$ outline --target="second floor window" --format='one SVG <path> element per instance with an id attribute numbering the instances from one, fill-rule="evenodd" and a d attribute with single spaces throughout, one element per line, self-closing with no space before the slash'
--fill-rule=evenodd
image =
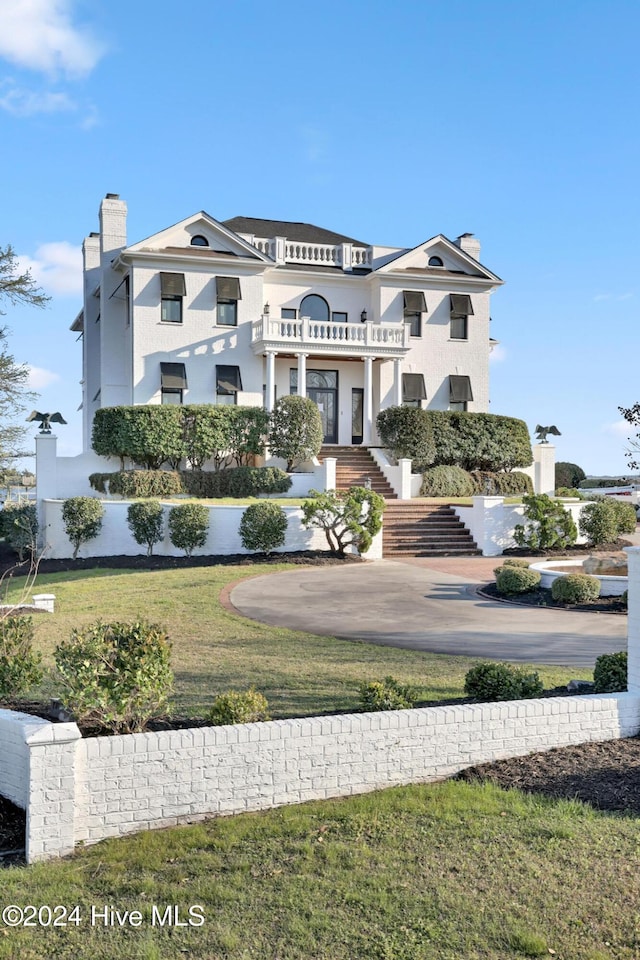
<path id="1" fill-rule="evenodd" d="M 160 272 L 161 290 L 161 322 L 182 323 L 182 305 L 183 299 L 186 294 L 185 279 L 184 274 Z"/>
<path id="2" fill-rule="evenodd" d="M 231 277 L 216 277 L 216 286 L 217 324 L 225 326 L 237 326 L 238 322 L 238 301 L 241 300 L 241 295 L 239 279 Z"/>
<path id="3" fill-rule="evenodd" d="M 427 308 L 424 293 L 420 291 L 403 291 L 403 314 L 404 322 L 411 324 L 410 335 L 413 337 L 421 337 L 422 333 L 422 314 L 427 312 Z"/>
<path id="4" fill-rule="evenodd" d="M 187 389 L 187 382 L 185 365 L 183 363 L 161 362 L 160 366 L 161 372 L 161 404 L 166 404 L 179 405 L 183 403 L 183 391 Z"/>
<path id="5" fill-rule="evenodd" d="M 461 294 L 450 294 L 450 339 L 468 340 L 468 316 L 474 314 L 470 296 Z"/>

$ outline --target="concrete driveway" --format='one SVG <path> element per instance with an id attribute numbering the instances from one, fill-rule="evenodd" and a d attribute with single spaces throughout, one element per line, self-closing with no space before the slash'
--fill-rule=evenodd
<path id="1" fill-rule="evenodd" d="M 478 585 L 491 579 L 490 568 L 500 564 L 502 559 L 468 558 L 463 561 L 450 558 L 446 560 L 378 561 L 365 564 L 340 565 L 283 572 L 249 579 L 232 588 L 231 603 L 241 614 L 262 622 L 317 634 L 436 653 L 559 665 L 592 666 L 599 654 L 626 649 L 627 617 L 619 615 L 574 612 L 523 607 L 484 600 L 475 593 Z"/>

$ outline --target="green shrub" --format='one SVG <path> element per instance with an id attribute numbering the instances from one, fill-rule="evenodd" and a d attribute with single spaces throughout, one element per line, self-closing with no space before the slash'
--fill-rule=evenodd
<path id="1" fill-rule="evenodd" d="M 79 547 L 97 537 L 102 527 L 102 521 L 104 509 L 101 501 L 96 498 L 79 496 L 64 500 L 62 511 L 62 517 L 66 533 L 74 548 L 73 553 L 73 559 L 77 558 Z"/>
<path id="2" fill-rule="evenodd" d="M 37 686 L 42 680 L 41 654 L 33 650 L 34 630 L 31 617 L 10 616 L 0 619 L 0 698 L 20 696 L 32 687 Z"/>
<path id="3" fill-rule="evenodd" d="M 194 497 L 205 498 L 218 498 L 230 496 L 230 478 L 234 472 L 234 468 L 226 468 L 216 471 L 190 470 L 180 472 L 183 491 Z"/>
<path id="4" fill-rule="evenodd" d="M 131 623 L 96 623 L 72 632 L 71 639 L 60 644 L 55 651 L 55 662 L 63 688 L 61 698 L 64 705 L 78 721 L 94 722 L 117 733 L 129 733 L 143 730 L 150 718 L 165 708 L 173 684 L 173 676 L 170 666 L 171 643 L 163 629 L 157 625 L 139 620 Z"/>
<path id="5" fill-rule="evenodd" d="M 522 494 L 533 495 L 533 483 L 531 477 L 519 471 L 503 472 L 475 470 L 470 474 L 474 482 L 476 494 L 481 495 L 516 496 Z"/>
<path id="6" fill-rule="evenodd" d="M 539 585 L 541 578 L 541 574 L 537 571 L 519 566 L 514 566 L 510 564 L 506 564 L 503 566 L 495 569 L 494 573 L 496 577 L 496 586 L 498 593 L 505 596 L 514 595 L 527 592 L 534 589 Z"/>
<path id="7" fill-rule="evenodd" d="M 551 592 L 554 600 L 569 604 L 596 601 L 600 594 L 600 581 L 595 577 L 585 574 L 569 574 L 569 575 L 556 578 L 552 583 Z"/>
<path id="8" fill-rule="evenodd" d="M 150 470 L 129 470 L 117 472 L 109 475 L 108 484 L 110 494 L 132 499 L 156 497 L 171 497 L 183 492 L 182 476 L 178 471 L 148 469 Z"/>
<path id="9" fill-rule="evenodd" d="M 239 466 L 248 465 L 254 456 L 263 454 L 269 430 L 270 418 L 270 413 L 261 407 L 228 406 L 227 408 L 230 413 L 229 435 L 230 445 L 229 450 L 233 461 Z"/>
<path id="10" fill-rule="evenodd" d="M 621 604 L 625 607 L 628 607 L 628 590 L 624 590 L 622 594 L 620 596 L 620 600 Z"/>
<path id="11" fill-rule="evenodd" d="M 519 558 L 508 557 L 504 559 L 503 564 L 504 567 L 510 566 L 524 569 L 528 569 L 530 565 L 529 561 L 524 560 Z"/>
<path id="12" fill-rule="evenodd" d="M 94 472 L 88 476 L 90 487 L 100 493 L 105 494 L 109 492 L 108 488 L 108 484 L 111 478 L 114 476 L 114 472 Z"/>
<path id="13" fill-rule="evenodd" d="M 249 551 L 270 553 L 277 548 L 284 545 L 288 521 L 284 510 L 276 504 L 267 501 L 250 505 L 243 513 L 240 524 L 240 534 L 243 546 Z"/>
<path id="14" fill-rule="evenodd" d="M 194 470 L 201 470 L 206 461 L 213 462 L 215 471 L 221 470 L 230 464 L 232 459 L 231 451 L 233 446 L 232 421 L 236 407 L 221 405 L 204 404 L 202 405 L 184 405 L 182 409 L 185 456 Z"/>
<path id="15" fill-rule="evenodd" d="M 424 411 L 431 420 L 435 445 L 435 465 L 445 464 L 456 465 L 470 471 L 475 470 L 496 472 L 511 471 L 516 468 L 529 466 L 533 459 L 528 429 L 524 421 L 514 418 L 485 413 L 434 411 Z"/>
<path id="16" fill-rule="evenodd" d="M 390 675 L 383 680 L 361 684 L 359 696 L 360 705 L 363 711 L 368 712 L 390 710 L 409 709 L 413 707 L 419 697 L 415 688 L 407 684 L 402 684 Z"/>
<path id="17" fill-rule="evenodd" d="M 634 508 L 632 504 L 605 498 L 594 503 L 589 503 L 584 506 L 581 512 L 579 523 L 580 532 L 587 538 L 590 546 L 600 546 L 610 543 L 615 543 L 622 533 L 635 533 L 637 519 Z"/>
<path id="18" fill-rule="evenodd" d="M 321 449 L 324 434 L 320 414 L 317 406 L 310 398 L 293 395 L 285 395 L 278 400 L 272 413 L 269 440 L 270 451 L 273 456 L 282 458 L 287 462 L 286 472 L 290 472 L 299 464 L 314 458 Z"/>
<path id="19" fill-rule="evenodd" d="M 558 487 L 555 491 L 555 497 L 560 498 L 571 498 L 583 500 L 585 499 L 585 495 L 577 488 L 563 487 Z"/>
<path id="20" fill-rule="evenodd" d="M 475 485 L 474 480 L 470 473 L 457 466 L 437 466 L 424 470 L 420 495 L 426 497 L 463 497 L 470 496 L 475 493 Z"/>
<path id="21" fill-rule="evenodd" d="M 231 691 L 216 697 L 207 718 L 212 725 L 223 725 L 252 723 L 269 720 L 268 705 L 266 698 L 252 687 L 244 692 Z"/>
<path id="22" fill-rule="evenodd" d="M 184 550 L 187 557 L 191 556 L 194 549 L 202 547 L 206 544 L 209 524 L 209 511 L 207 507 L 201 504 L 193 503 L 187 503 L 170 508 L 168 520 L 169 533 L 171 542 L 176 548 Z"/>
<path id="23" fill-rule="evenodd" d="M 93 422 L 92 445 L 95 452 L 106 457 L 119 456 L 123 467 L 125 457 L 149 469 L 158 469 L 165 461 L 175 468 L 186 454 L 183 407 L 175 405 L 138 405 L 103 408 L 96 411 Z"/>
<path id="24" fill-rule="evenodd" d="M 576 488 L 586 478 L 586 474 L 581 467 L 574 463 L 560 461 L 555 464 L 555 487 Z"/>
<path id="25" fill-rule="evenodd" d="M 292 484 L 291 479 L 285 471 L 279 468 L 269 467 L 261 467 L 239 466 L 228 471 L 228 484 L 229 496 L 233 497 L 242 498 L 263 494 L 284 493 L 288 491 Z"/>
<path id="26" fill-rule="evenodd" d="M 377 427 L 382 445 L 397 459 L 405 458 L 412 460 L 412 469 L 414 473 L 423 472 L 435 460 L 435 445 L 432 425 L 428 412 L 419 408 L 404 406 L 394 406 L 381 411 L 377 417 Z"/>
<path id="27" fill-rule="evenodd" d="M 149 500 L 131 504 L 127 511 L 127 520 L 129 528 L 135 540 L 138 544 L 147 546 L 147 556 L 152 555 L 153 545 L 162 541 L 164 533 L 164 513 L 163 508 L 159 501 Z"/>
<path id="28" fill-rule="evenodd" d="M 35 503 L 23 503 L 7 502 L 2 510 L 0 528 L 4 537 L 10 546 L 17 554 L 21 562 L 28 556 L 34 556 L 36 551 L 38 528 L 38 522 L 37 507 Z"/>
<path id="29" fill-rule="evenodd" d="M 302 524 L 306 527 L 317 527 L 324 530 L 331 552 L 343 557 L 348 546 L 353 546 L 361 554 L 367 552 L 371 545 L 373 537 L 381 530 L 385 500 L 373 491 L 360 487 L 353 487 L 345 492 L 330 491 L 322 492 L 311 490 L 312 499 L 304 501 L 302 505 Z"/>
<path id="30" fill-rule="evenodd" d="M 576 542 L 577 536 L 576 526 L 570 514 L 562 505 L 545 494 L 523 496 L 525 524 L 517 524 L 514 531 L 514 540 L 520 546 L 534 550 L 556 548 L 563 549 Z"/>
<path id="31" fill-rule="evenodd" d="M 594 670 L 594 693 L 610 693 L 627 691 L 628 657 L 626 650 L 615 653 L 602 655 L 597 658 Z"/>
<path id="32" fill-rule="evenodd" d="M 525 669 L 512 666 L 506 663 L 485 662 L 479 664 L 468 671 L 465 677 L 465 692 L 470 696 L 480 701 L 487 702 L 533 698 L 540 696 L 544 688 L 537 672 L 528 673 Z"/>

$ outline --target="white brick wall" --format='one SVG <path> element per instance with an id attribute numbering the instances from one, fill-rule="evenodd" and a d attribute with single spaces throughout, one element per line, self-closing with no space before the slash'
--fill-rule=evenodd
<path id="1" fill-rule="evenodd" d="M 411 710 L 275 721 L 264 723 L 109 737 L 79 739 L 75 724 L 53 725 L 16 715 L 14 726 L 22 727 L 29 754 L 28 860 L 33 861 L 68 852 L 75 844 L 215 816 L 361 793 L 394 785 L 435 781 L 478 763 L 566 745 L 635 735 L 640 729 L 640 693 L 544 699 L 493 704 L 446 706 Z M 9 775 L 24 781 L 24 754 L 17 740 L 6 740 L 4 764 Z"/>

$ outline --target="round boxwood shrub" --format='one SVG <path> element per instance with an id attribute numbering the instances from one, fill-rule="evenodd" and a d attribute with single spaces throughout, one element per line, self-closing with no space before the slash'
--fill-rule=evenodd
<path id="1" fill-rule="evenodd" d="M 231 691 L 217 696 L 206 719 L 213 725 L 224 725 L 259 722 L 269 720 L 267 699 L 252 687 L 248 690 L 243 692 Z"/>
<path id="2" fill-rule="evenodd" d="M 506 557 L 503 562 L 503 566 L 507 566 L 516 567 L 524 569 L 528 569 L 530 565 L 528 561 L 520 558 Z"/>
<path id="3" fill-rule="evenodd" d="M 104 510 L 102 503 L 99 499 L 90 497 L 78 496 L 64 500 L 62 511 L 62 518 L 66 533 L 73 546 L 73 559 L 77 558 L 79 546 L 97 537 L 102 528 L 102 521 Z"/>
<path id="4" fill-rule="evenodd" d="M 495 569 L 494 573 L 496 577 L 496 588 L 499 594 L 507 596 L 525 593 L 536 588 L 540 583 L 541 577 L 540 573 L 527 567 L 517 566 L 510 564 L 506 564 L 503 566 Z"/>
<path id="5" fill-rule="evenodd" d="M 420 495 L 427 497 L 464 497 L 473 495 L 475 491 L 475 483 L 470 473 L 457 466 L 436 466 L 424 471 Z"/>
<path id="6" fill-rule="evenodd" d="M 207 507 L 201 504 L 193 503 L 187 503 L 172 508 L 169 512 L 168 523 L 170 539 L 172 544 L 179 549 L 184 549 L 186 557 L 190 557 L 194 549 L 205 546 L 207 538 L 209 522 L 209 511 Z"/>
<path id="7" fill-rule="evenodd" d="M 572 574 L 565 576 L 559 577 L 553 581 L 551 590 L 553 599 L 557 601 L 569 604 L 595 601 L 600 596 L 600 581 L 595 577 L 585 574 Z"/>
<path id="8" fill-rule="evenodd" d="M 284 545 L 288 522 L 285 512 L 279 505 L 266 501 L 250 505 L 243 513 L 240 524 L 240 534 L 243 546 L 250 551 L 268 553 Z"/>
<path id="9" fill-rule="evenodd" d="M 147 546 L 147 556 L 151 556 L 154 544 L 158 543 L 163 539 L 164 531 L 164 509 L 158 500 L 137 501 L 129 506 L 127 512 L 127 520 L 129 528 L 135 540 L 138 544 Z"/>
<path id="10" fill-rule="evenodd" d="M 594 670 L 594 693 L 609 693 L 627 691 L 628 656 L 626 650 L 615 653 L 602 655 L 597 658 Z"/>
<path id="11" fill-rule="evenodd" d="M 540 696 L 544 688 L 537 672 L 528 672 L 522 668 L 518 668 L 506 663 L 485 662 L 477 665 L 467 672 L 465 679 L 465 692 L 470 696 L 478 700 L 487 702 L 533 698 Z"/>
<path id="12" fill-rule="evenodd" d="M 417 691 L 410 685 L 401 683 L 390 675 L 380 681 L 375 681 L 361 685 L 359 699 L 362 710 L 366 712 L 403 709 L 410 709 L 417 702 Z"/>

